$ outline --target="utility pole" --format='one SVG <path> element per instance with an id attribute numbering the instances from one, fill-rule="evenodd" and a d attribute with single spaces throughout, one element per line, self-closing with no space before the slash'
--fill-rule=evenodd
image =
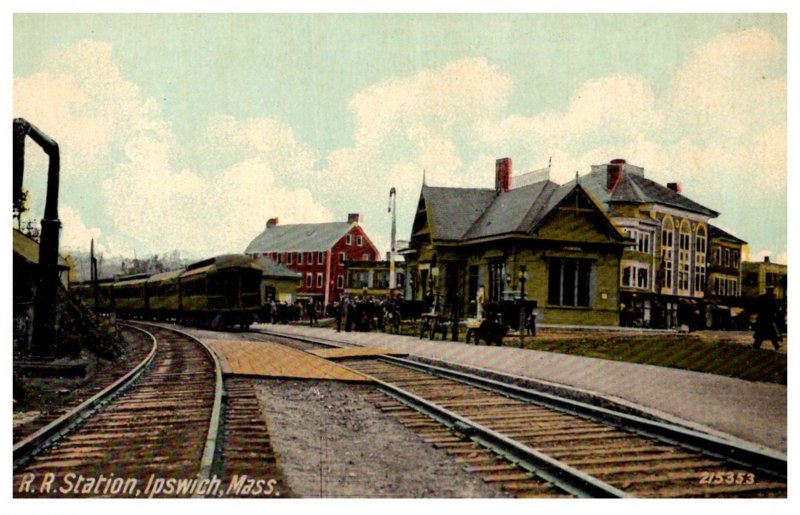
<path id="1" fill-rule="evenodd" d="M 95 240 L 91 239 L 90 254 L 90 261 L 91 265 L 90 274 L 90 278 L 92 286 L 93 297 L 95 310 L 95 314 L 99 314 L 99 296 L 98 273 L 97 260 L 94 253 L 94 241 Z"/>
<path id="2" fill-rule="evenodd" d="M 389 282 L 390 296 L 392 296 L 396 287 L 395 257 L 396 247 L 396 191 L 395 187 L 391 187 L 389 194 L 389 204 L 388 211 L 392 213 L 391 236 L 391 243 L 389 259 Z"/>

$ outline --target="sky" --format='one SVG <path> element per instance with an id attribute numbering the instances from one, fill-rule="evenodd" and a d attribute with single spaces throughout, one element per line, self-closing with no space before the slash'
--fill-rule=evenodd
<path id="1" fill-rule="evenodd" d="M 27 119 L 60 143 L 62 166 L 60 204 L 62 250 L 88 250 L 91 238 L 104 254 L 132 256 L 180 250 L 184 256 L 200 258 L 243 250 L 272 216 L 284 223 L 345 221 L 349 212 L 362 213 L 366 231 L 382 251 L 388 250 L 391 216 L 387 211 L 389 188 L 396 187 L 398 239 L 408 239 L 424 173 L 427 185 L 493 188 L 495 159 L 511 156 L 515 174 L 546 167 L 552 157 L 551 179 L 562 183 L 616 157 L 645 168 L 645 176 L 661 183 L 680 182 L 686 196 L 722 214 L 711 222 L 749 242 L 750 258 L 787 262 L 787 19 L 785 14 L 515 14 L 13 14 L 13 116 Z M 25 185 L 31 192 L 31 217 L 41 218 L 47 159 L 31 141 L 27 144 Z"/>

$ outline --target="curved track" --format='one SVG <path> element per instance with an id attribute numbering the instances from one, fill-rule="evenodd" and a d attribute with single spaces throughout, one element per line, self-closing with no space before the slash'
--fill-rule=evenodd
<path id="1" fill-rule="evenodd" d="M 153 349 L 153 342 L 149 336 L 126 325 L 121 331 L 131 333 L 126 339 L 129 345 L 122 359 L 99 371 L 86 381 L 70 390 L 66 395 L 62 395 L 63 391 L 57 387 L 42 395 L 46 400 L 53 403 L 57 406 L 48 410 L 31 420 L 14 427 L 13 434 L 13 440 L 15 444 L 33 435 L 38 431 L 67 416 L 88 400 L 107 389 L 122 381 L 146 359 Z"/>
<path id="2" fill-rule="evenodd" d="M 221 374 L 213 356 L 196 340 L 180 332 L 154 327 L 149 331 L 136 327 L 153 338 L 153 350 L 137 369 L 49 425 L 14 446 L 14 497 L 120 497 L 153 496 L 186 497 L 208 494 L 210 472 L 215 451 L 222 396 Z"/>
<path id="3" fill-rule="evenodd" d="M 514 493 L 551 495 L 535 482 L 543 480 L 572 495 L 587 497 L 786 497 L 786 456 L 741 445 L 667 423 L 648 420 L 460 372 L 402 359 L 388 358 L 347 360 L 345 365 L 377 379 L 380 389 L 395 400 L 378 402 L 379 406 L 400 416 L 409 426 L 430 431 L 426 436 L 434 443 L 460 453 L 476 472 L 486 474 L 485 480 L 498 482 L 507 490 Z M 301 338 L 266 331 L 262 333 L 298 342 L 302 345 L 345 346 L 339 343 L 317 338 Z M 506 464 L 488 461 L 484 449 L 505 458 Z M 443 426 L 448 428 L 450 434 L 434 433 Z"/>

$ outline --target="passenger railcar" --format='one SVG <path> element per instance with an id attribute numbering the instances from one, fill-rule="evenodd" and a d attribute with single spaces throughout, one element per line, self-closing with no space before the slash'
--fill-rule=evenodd
<path id="1" fill-rule="evenodd" d="M 157 320 L 176 320 L 180 317 L 181 299 L 179 278 L 185 272 L 182 270 L 161 273 L 150 276 L 145 285 L 146 292 L 150 317 Z"/>
<path id="2" fill-rule="evenodd" d="M 261 307 L 260 292 L 262 269 L 256 265 L 254 260 L 247 256 L 235 254 L 220 256 L 190 265 L 179 278 L 181 297 L 181 315 L 183 322 L 189 325 L 207 326 L 213 328 L 235 326 L 247 327 L 252 323 Z"/>
<path id="3" fill-rule="evenodd" d="M 119 317 L 126 318 L 146 318 L 148 313 L 148 300 L 146 295 L 145 286 L 147 280 L 149 276 L 146 274 L 137 274 L 139 275 L 128 276 L 115 281 L 112 287 L 112 295 L 114 308 Z"/>
<path id="4" fill-rule="evenodd" d="M 185 324 L 216 329 L 239 326 L 245 328 L 257 320 L 257 314 L 261 308 L 260 289 L 263 270 L 248 255 L 230 254 L 215 257 L 192 264 L 181 270 L 150 275 L 142 274 L 98 281 L 98 302 L 95 303 L 93 285 L 88 281 L 72 285 L 73 291 L 100 312 L 116 312 L 120 317 L 137 319 L 172 320 Z"/>

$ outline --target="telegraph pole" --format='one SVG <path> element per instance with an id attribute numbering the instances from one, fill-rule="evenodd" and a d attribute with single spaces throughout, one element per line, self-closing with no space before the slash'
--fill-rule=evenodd
<path id="1" fill-rule="evenodd" d="M 91 279 L 93 297 L 95 310 L 95 315 L 99 314 L 100 307 L 99 296 L 98 273 L 97 260 L 94 253 L 94 240 L 91 238 L 90 257 L 90 281 Z"/>
<path id="2" fill-rule="evenodd" d="M 392 213 L 391 236 L 391 243 L 389 261 L 389 280 L 390 296 L 393 295 L 396 284 L 395 262 L 396 242 L 396 189 L 392 187 L 389 193 L 389 204 L 388 211 Z"/>

